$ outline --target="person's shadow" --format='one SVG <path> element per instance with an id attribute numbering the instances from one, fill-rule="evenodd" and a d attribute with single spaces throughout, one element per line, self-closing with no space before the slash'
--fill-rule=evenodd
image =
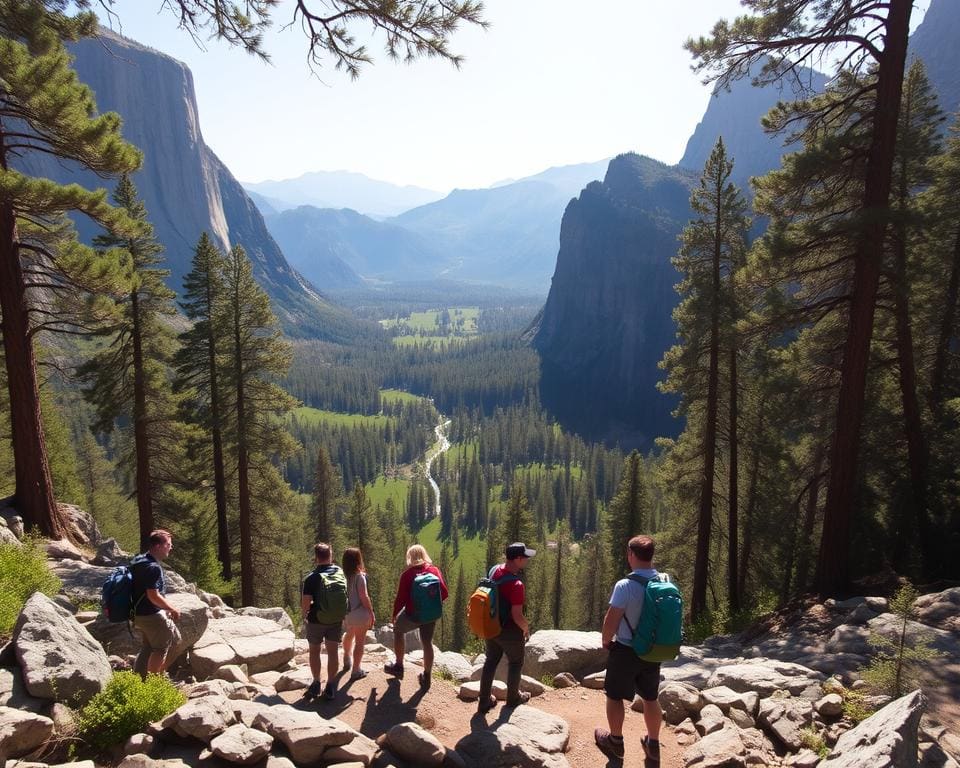
<path id="1" fill-rule="evenodd" d="M 361 733 L 372 738 L 387 731 L 395 725 L 406 722 L 416 721 L 418 706 L 426 693 L 423 689 L 419 689 L 406 701 L 402 701 L 400 680 L 392 678 L 387 681 L 386 688 L 382 691 L 377 687 L 372 688 L 366 701 L 364 716 L 359 729 Z"/>

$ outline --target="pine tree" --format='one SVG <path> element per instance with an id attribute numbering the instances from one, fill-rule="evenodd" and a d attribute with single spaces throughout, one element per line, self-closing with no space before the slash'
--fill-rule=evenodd
<path id="1" fill-rule="evenodd" d="M 184 279 L 181 307 L 194 326 L 180 335 L 180 347 L 175 358 L 178 377 L 176 385 L 178 389 L 189 391 L 189 407 L 195 418 L 210 434 L 217 523 L 217 550 L 223 578 L 229 581 L 233 575 L 227 506 L 227 495 L 223 435 L 226 424 L 226 411 L 223 398 L 219 355 L 225 354 L 226 338 L 217 320 L 226 299 L 225 278 L 226 260 L 207 235 L 203 232 L 195 249 L 190 271 Z"/>
<path id="2" fill-rule="evenodd" d="M 718 427 L 721 396 L 720 360 L 723 349 L 736 351 L 732 341 L 733 311 L 732 276 L 743 262 L 747 225 L 745 200 L 730 178 L 734 167 L 720 138 L 705 165 L 698 187 L 691 194 L 691 206 L 698 217 L 683 230 L 679 254 L 674 262 L 683 277 L 677 289 L 683 298 L 674 313 L 681 343 L 667 352 L 661 365 L 669 372 L 662 386 L 663 391 L 681 393 L 683 398 L 678 413 L 688 413 L 687 430 L 703 430 L 699 441 L 701 461 L 696 548 L 690 616 L 695 620 L 705 611 L 709 568 L 710 541 L 714 523 L 714 489 L 718 448 Z"/>
<path id="3" fill-rule="evenodd" d="M 501 551 L 509 544 L 515 542 L 523 542 L 528 544 L 534 541 L 534 525 L 532 516 L 522 484 L 515 483 L 506 509 L 498 526 L 497 532 L 502 544 Z"/>
<path id="4" fill-rule="evenodd" d="M 761 68 L 754 81 L 765 82 L 790 78 L 797 83 L 802 82 L 801 62 L 819 59 L 838 47 L 844 48 L 840 66 L 849 68 L 855 74 L 875 65 L 875 77 L 865 79 L 860 89 L 846 95 L 847 103 L 866 99 L 872 124 L 865 160 L 860 210 L 869 213 L 859 221 L 855 238 L 849 309 L 841 367 L 836 423 L 829 461 L 829 479 L 817 575 L 818 590 L 827 594 L 849 583 L 849 559 L 861 429 L 866 398 L 868 364 L 887 226 L 912 0 L 892 0 L 880 9 L 871 3 L 852 3 L 847 0 L 798 0 L 787 5 L 766 0 L 744 0 L 754 14 L 738 17 L 732 24 L 717 22 L 710 37 L 687 41 L 687 47 L 698 61 L 696 69 L 711 71 L 722 86 L 751 72 L 751 67 Z M 808 128 L 832 119 L 838 104 L 829 109 L 808 110 Z M 694 607 L 700 604 L 703 576 L 694 584 Z"/>
<path id="5" fill-rule="evenodd" d="M 100 255 L 78 243 L 64 215 L 69 212 L 80 212 L 118 233 L 135 233 L 137 224 L 106 203 L 104 190 L 92 192 L 77 185 L 62 185 L 12 169 L 13 157 L 29 158 L 35 152 L 48 153 L 105 177 L 137 169 L 140 154 L 120 137 L 120 118 L 112 112 L 97 116 L 92 92 L 78 81 L 63 43 L 94 34 L 97 20 L 92 12 L 68 16 L 61 1 L 31 2 L 0 5 L 0 61 L 4 61 L 0 89 L 0 203 L 0 310 L 10 410 L 10 431 L 14 458 L 15 504 L 27 527 L 55 540 L 70 535 L 62 512 L 56 507 L 42 420 L 35 345 L 37 335 L 44 332 L 85 333 L 113 312 L 110 297 L 124 291 L 129 279 L 115 253 Z M 46 292 L 42 301 L 36 291 Z"/>
<path id="6" fill-rule="evenodd" d="M 174 417 L 165 364 L 172 354 L 173 334 L 164 318 L 174 315 L 172 300 L 175 294 L 163 282 L 170 272 L 156 267 L 161 261 L 162 246 L 156 242 L 146 209 L 128 175 L 123 174 L 113 194 L 113 203 L 141 226 L 138 233 L 126 236 L 106 233 L 95 238 L 94 243 L 101 251 L 114 250 L 123 258 L 129 259 L 134 277 L 128 295 L 119 301 L 120 313 L 116 321 L 100 333 L 109 337 L 108 345 L 79 368 L 78 374 L 89 384 L 84 394 L 97 410 L 97 428 L 109 433 L 121 417 L 133 424 L 135 490 L 139 519 L 141 550 L 147 549 L 149 533 L 155 529 L 154 508 L 161 489 L 150 464 L 160 449 L 160 437 Z M 175 450 L 179 447 L 168 444 L 165 449 Z"/>
<path id="7" fill-rule="evenodd" d="M 619 486 L 607 509 L 607 526 L 609 560 L 614 570 L 613 576 L 617 579 L 624 566 L 627 543 L 631 537 L 650 530 L 650 506 L 644 478 L 645 470 L 643 460 L 638 451 L 633 450 L 624 462 Z"/>
<path id="8" fill-rule="evenodd" d="M 286 374 L 290 363 L 290 347 L 281 338 L 268 296 L 255 282 L 250 262 L 241 246 L 233 246 L 227 259 L 224 280 L 225 299 L 218 322 L 223 327 L 228 359 L 224 378 L 231 395 L 231 438 L 236 455 L 241 569 L 241 600 L 243 605 L 253 605 L 255 587 L 252 486 L 250 480 L 251 469 L 258 475 L 258 482 L 265 483 L 272 489 L 279 477 L 270 457 L 292 455 L 296 447 L 284 426 L 282 418 L 297 402 L 274 382 L 275 378 Z M 268 498 L 274 503 L 283 503 L 282 495 L 272 492 Z M 275 511 L 281 507 L 269 505 L 261 508 L 261 513 Z"/>
<path id="9" fill-rule="evenodd" d="M 314 477 L 312 510 L 316 542 L 332 542 L 334 537 L 335 517 L 335 501 L 342 491 L 339 478 L 331 462 L 329 454 L 325 446 L 321 445 L 318 452 Z"/>

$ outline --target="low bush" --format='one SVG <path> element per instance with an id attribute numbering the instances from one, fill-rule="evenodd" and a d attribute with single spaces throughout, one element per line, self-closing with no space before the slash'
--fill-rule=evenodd
<path id="1" fill-rule="evenodd" d="M 799 730 L 802 746 L 816 753 L 821 759 L 825 759 L 830 753 L 830 749 L 827 745 L 821 733 L 811 726 Z"/>
<path id="2" fill-rule="evenodd" d="M 49 596 L 55 595 L 61 587 L 60 579 L 48 569 L 43 544 L 38 538 L 28 537 L 20 544 L 0 544 L 0 637 L 8 636 L 12 633 L 17 617 L 25 602 L 34 592 L 39 591 Z"/>
<path id="3" fill-rule="evenodd" d="M 161 719 L 185 703 L 186 697 L 164 675 L 148 675 L 145 681 L 132 671 L 121 671 L 114 674 L 103 691 L 96 695 L 81 710 L 78 717 L 78 733 L 87 743 L 98 749 L 104 749 L 124 742 L 131 736 L 144 730 L 148 724 Z"/>

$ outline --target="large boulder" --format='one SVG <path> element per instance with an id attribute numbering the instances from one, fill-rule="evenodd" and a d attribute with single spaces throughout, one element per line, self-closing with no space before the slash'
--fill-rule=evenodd
<path id="1" fill-rule="evenodd" d="M 232 701 L 220 695 L 211 695 L 189 700 L 164 720 L 165 727 L 170 727 L 182 737 L 191 737 L 204 742 L 209 742 L 235 724 L 238 720 Z"/>
<path id="2" fill-rule="evenodd" d="M 96 555 L 93 560 L 93 565 L 106 566 L 116 566 L 123 562 L 127 562 L 130 558 L 130 554 L 123 551 L 115 539 L 111 537 L 101 542 L 97 549 Z"/>
<path id="3" fill-rule="evenodd" d="M 539 630 L 532 635 L 525 648 L 524 673 L 539 680 L 545 676 L 551 677 L 562 672 L 568 672 L 579 678 L 604 670 L 608 651 L 601 647 L 601 634 L 597 632 L 587 632 L 564 630 Z"/>
<path id="4" fill-rule="evenodd" d="M 415 722 L 407 722 L 395 725 L 386 733 L 385 744 L 389 750 L 403 760 L 415 765 L 425 768 L 439 768 L 444 764 L 446 750 L 438 739 Z"/>
<path id="5" fill-rule="evenodd" d="M 388 624 L 380 627 L 375 630 L 377 643 L 378 642 L 392 651 L 394 645 L 394 629 L 392 624 Z M 405 648 L 405 652 L 420 650 L 423 648 L 418 631 L 414 630 L 406 633 L 404 637 Z"/>
<path id="6" fill-rule="evenodd" d="M 804 744 L 802 730 L 813 723 L 813 706 L 810 701 L 802 699 L 781 697 L 777 698 L 771 698 L 761 700 L 757 719 L 765 731 L 778 739 L 785 747 L 794 752 L 798 751 Z"/>
<path id="7" fill-rule="evenodd" d="M 253 729 L 238 723 L 231 726 L 210 741 L 210 753 L 236 764 L 247 765 L 258 762 L 269 754 L 274 740 L 269 734 Z"/>
<path id="8" fill-rule="evenodd" d="M 485 729 L 476 729 L 462 738 L 456 745 L 456 751 L 465 757 L 474 765 L 486 768 L 568 768 L 568 762 L 562 753 L 566 751 L 569 740 L 569 725 L 560 718 L 529 706 L 521 706 L 500 713 L 498 718 Z"/>
<path id="9" fill-rule="evenodd" d="M 25 712 L 10 707 L 0 706 L 0 765 L 5 764 L 7 759 L 20 757 L 29 754 L 43 745 L 52 737 L 54 730 L 54 724 L 52 720 L 35 713 Z"/>
<path id="10" fill-rule="evenodd" d="M 920 596 L 914 603 L 913 607 L 917 621 L 938 629 L 960 634 L 960 587 L 955 587 L 940 592 Z"/>
<path id="11" fill-rule="evenodd" d="M 18 663 L 22 671 L 26 689 L 32 696 L 82 705 L 102 690 L 113 674 L 105 650 L 72 615 L 40 592 L 35 592 L 26 602 L 17 620 L 13 635 Z"/>
<path id="12" fill-rule="evenodd" d="M 735 768 L 746 765 L 746 748 L 743 742 L 739 729 L 730 722 L 725 721 L 722 727 L 708 734 L 687 748 L 683 755 L 685 766 L 689 768 Z"/>
<path id="13" fill-rule="evenodd" d="M 25 686 L 21 670 L 17 665 L 10 667 L 0 667 L 0 706 L 35 712 L 39 712 L 48 705 L 47 701 L 31 696 Z"/>
<path id="14" fill-rule="evenodd" d="M 63 503 L 57 503 L 58 509 L 65 519 L 68 528 L 67 537 L 80 545 L 96 549 L 102 541 L 102 535 L 96 522 L 92 515 L 77 506 Z"/>
<path id="15" fill-rule="evenodd" d="M 238 609 L 236 613 L 240 615 L 253 616 L 269 620 L 277 624 L 283 629 L 287 629 L 295 633 L 295 628 L 292 621 L 286 611 L 280 607 L 275 607 L 263 608 L 252 606 L 246 606 Z"/>
<path id="16" fill-rule="evenodd" d="M 785 690 L 796 696 L 813 690 L 819 695 L 821 682 L 826 678 L 824 674 L 794 663 L 771 660 L 753 660 L 716 667 L 707 683 L 707 688 L 725 686 L 737 692 L 755 691 L 761 696 L 769 696 L 780 690 Z"/>
<path id="17" fill-rule="evenodd" d="M 177 659 L 200 639 L 206 630 L 209 621 L 207 605 L 193 595 L 184 593 L 167 594 L 165 600 L 180 611 L 180 619 L 177 625 L 181 635 L 181 641 L 172 653 L 172 660 Z M 91 634 L 96 638 L 108 653 L 121 656 L 138 653 L 141 648 L 141 640 L 139 632 L 129 626 L 127 622 L 110 622 L 103 615 L 99 615 L 92 623 L 86 625 Z"/>
<path id="18" fill-rule="evenodd" d="M 854 728 L 841 735 L 830 754 L 821 764 L 824 768 L 861 768 L 866 765 L 872 768 L 914 768 L 918 763 L 918 726 L 926 704 L 923 694 L 918 690 L 893 702 L 863 721 Z"/>
<path id="19" fill-rule="evenodd" d="M 295 654 L 294 633 L 270 620 L 254 616 L 233 615 L 210 621 L 203 636 L 195 643 L 191 655 L 191 668 L 198 677 L 206 678 L 216 669 L 227 664 L 247 665 L 248 675 L 276 669 L 290 660 Z"/>
<path id="20" fill-rule="evenodd" d="M 263 710 L 254 717 L 253 727 L 266 732 L 284 744 L 294 762 L 298 764 L 313 763 L 318 762 L 327 748 L 346 745 L 354 739 L 356 733 L 352 728 L 336 718 L 324 719 L 316 712 L 299 710 L 289 705 L 276 705 Z"/>
<path id="21" fill-rule="evenodd" d="M 698 715 L 703 706 L 699 691 L 690 684 L 678 682 L 666 682 L 661 684 L 658 697 L 665 721 L 673 725 L 677 725 L 689 717 Z"/>

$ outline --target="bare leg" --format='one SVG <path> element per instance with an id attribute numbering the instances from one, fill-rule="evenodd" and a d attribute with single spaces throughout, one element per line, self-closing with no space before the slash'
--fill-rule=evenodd
<path id="1" fill-rule="evenodd" d="M 611 736 L 622 737 L 623 733 L 623 726 L 625 717 L 624 702 L 619 699 L 615 699 L 608 697 L 606 699 L 606 713 Z"/>
<path id="2" fill-rule="evenodd" d="M 353 633 L 354 629 L 348 629 L 344 635 L 343 644 L 343 656 L 344 668 L 349 664 L 354 637 Z"/>
<path id="3" fill-rule="evenodd" d="M 405 655 L 405 635 L 395 631 L 394 648 L 395 652 L 396 662 L 397 668 L 402 668 L 404 655 Z"/>
<path id="4" fill-rule="evenodd" d="M 658 700 L 647 701 L 643 699 L 643 716 L 649 738 L 654 741 L 659 741 L 659 733 L 662 722 L 662 712 Z"/>
<path id="5" fill-rule="evenodd" d="M 366 630 L 360 628 L 357 632 L 353 653 L 353 668 L 355 674 L 360 672 L 361 665 L 366 637 Z"/>
<path id="6" fill-rule="evenodd" d="M 165 664 L 167 653 L 164 649 L 159 651 L 154 651 L 149 655 L 147 663 L 147 674 L 162 674 L 165 669 Z"/>
<path id="7" fill-rule="evenodd" d="M 328 666 L 328 683 L 335 684 L 335 679 L 339 671 L 339 643 L 334 641 L 326 640 L 325 645 L 327 654 Z"/>
<path id="8" fill-rule="evenodd" d="M 309 663 L 311 672 L 314 680 L 319 682 L 321 678 L 321 661 L 320 654 L 322 646 L 320 643 L 311 643 L 309 646 Z"/>

